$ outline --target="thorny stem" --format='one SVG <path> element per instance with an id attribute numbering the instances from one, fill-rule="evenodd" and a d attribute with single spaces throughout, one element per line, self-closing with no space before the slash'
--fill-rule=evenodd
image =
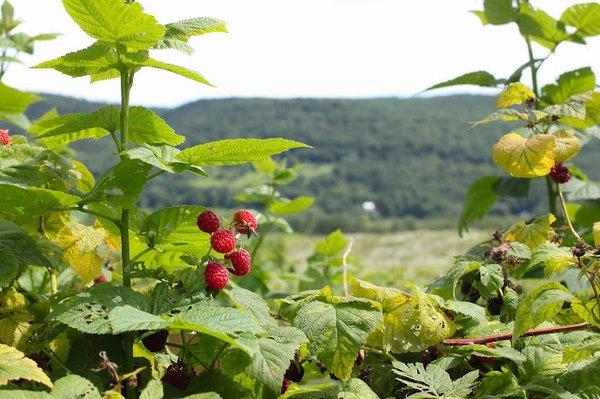
<path id="1" fill-rule="evenodd" d="M 578 241 L 582 241 L 581 237 L 574 228 L 571 221 L 566 207 L 566 203 L 561 189 L 559 184 L 556 184 L 556 192 L 558 195 L 562 209 L 565 220 L 571 232 L 575 237 Z"/>
<path id="2" fill-rule="evenodd" d="M 512 339 L 514 333 L 510 332 L 487 336 L 472 338 L 462 338 L 446 339 L 442 341 L 442 344 L 450 346 L 457 346 L 477 344 L 481 344 Z M 566 332 L 595 328 L 597 328 L 588 323 L 577 323 L 579 324 L 574 324 L 552 327 L 548 327 L 529 330 L 522 335 L 524 337 Z"/>

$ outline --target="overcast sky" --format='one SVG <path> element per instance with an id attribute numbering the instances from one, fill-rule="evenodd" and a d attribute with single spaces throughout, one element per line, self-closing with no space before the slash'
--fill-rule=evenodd
<path id="1" fill-rule="evenodd" d="M 482 25 L 470 10 L 481 8 L 482 0 L 140 0 L 146 9 L 164 23 L 197 16 L 208 16 L 226 20 L 230 34 L 215 33 L 191 39 L 196 51 L 192 57 L 169 51 L 156 51 L 154 57 L 198 70 L 218 88 L 203 86 L 163 71 L 145 70 L 137 74 L 131 101 L 138 104 L 171 106 L 202 98 L 242 96 L 281 97 L 351 97 L 410 96 L 433 84 L 467 72 L 484 69 L 500 77 L 507 76 L 527 59 L 526 49 L 514 25 L 499 27 Z M 6 76 L 7 83 L 23 89 L 76 96 L 96 100 L 118 101 L 118 81 L 94 83 L 91 87 L 87 78 L 74 79 L 50 70 L 27 69 L 31 65 L 88 46 L 92 42 L 67 15 L 60 0 L 12 0 L 18 17 L 26 21 L 21 28 L 28 33 L 57 32 L 64 35 L 55 41 L 38 43 L 34 57 L 23 57 L 26 65 L 13 67 Z M 592 38 L 588 47 L 571 44 L 561 44 L 554 59 L 546 64 L 541 72 L 541 82 L 550 82 L 559 72 L 584 66 L 599 66 L 600 38 Z M 555 17 L 576 1 L 564 0 L 551 2 L 538 0 Z M 545 55 L 545 50 L 537 47 L 538 55 Z M 461 93 L 474 90 L 462 87 Z"/>

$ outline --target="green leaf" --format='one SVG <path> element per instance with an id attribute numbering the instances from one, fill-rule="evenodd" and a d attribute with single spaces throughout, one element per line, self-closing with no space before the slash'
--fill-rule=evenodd
<path id="1" fill-rule="evenodd" d="M 504 122 L 510 122 L 523 121 L 525 122 L 529 120 L 529 115 L 516 109 L 508 108 L 501 108 L 486 117 L 485 118 L 475 122 L 471 122 L 473 127 L 481 125 L 499 121 Z"/>
<path id="2" fill-rule="evenodd" d="M 463 201 L 462 210 L 458 225 L 459 233 L 462 237 L 462 233 L 468 231 L 468 225 L 476 220 L 482 220 L 489 212 L 498 199 L 498 196 L 494 188 L 501 178 L 498 176 L 485 176 L 478 180 L 470 187 L 465 196 Z"/>
<path id="3" fill-rule="evenodd" d="M 100 41 L 111 43 L 115 45 L 120 44 L 131 50 L 146 50 L 155 46 L 163 37 L 165 30 L 163 26 L 158 23 L 154 17 L 144 13 L 140 4 L 136 2 L 128 4 L 120 0 L 62 0 L 66 10 L 76 23 L 90 36 Z"/>
<path id="4" fill-rule="evenodd" d="M 571 304 L 574 312 L 582 319 L 587 322 L 596 327 L 600 327 L 600 308 L 598 302 L 594 299 L 587 300 L 583 299 L 576 298 Z"/>
<path id="5" fill-rule="evenodd" d="M 203 17 L 181 20 L 174 23 L 165 24 L 166 32 L 166 36 L 178 38 L 182 40 L 186 40 L 193 36 L 203 35 L 208 33 L 217 32 L 227 32 L 226 23 L 218 19 Z"/>
<path id="6" fill-rule="evenodd" d="M 25 187 L 20 185 L 7 183 L 0 183 L 0 198 L 2 198 L 2 208 L 0 213 L 23 215 L 30 217 L 39 216 L 49 212 L 63 210 L 68 207 L 74 205 L 81 200 L 79 197 L 59 191 L 33 187 Z"/>
<path id="7" fill-rule="evenodd" d="M 528 4 L 521 4 L 518 20 L 518 24 L 522 35 L 528 36 L 533 40 L 552 51 L 555 49 L 558 44 L 565 40 L 569 39 L 569 35 L 566 31 L 563 23 L 556 20 L 542 10 L 533 8 Z"/>
<path id="8" fill-rule="evenodd" d="M 10 87 L 1 82 L 0 83 L 0 113 L 12 115 L 22 113 L 32 104 L 41 100 L 41 98 L 33 94 L 20 91 Z"/>
<path id="9" fill-rule="evenodd" d="M 365 343 L 368 336 L 382 320 L 381 311 L 375 307 L 373 303 L 363 300 L 335 297 L 331 295 L 331 291 L 327 288 L 314 300 L 308 302 L 299 309 L 293 321 L 293 325 L 297 327 L 305 333 L 309 340 L 309 349 L 328 370 L 341 379 L 348 380 L 351 376 L 352 368 L 361 345 Z"/>
<path id="10" fill-rule="evenodd" d="M 551 225 L 557 220 L 551 213 L 537 218 L 528 224 L 524 221 L 519 221 L 508 230 L 505 234 L 505 240 L 511 242 L 519 242 L 525 244 L 534 250 L 542 244 L 548 241 L 555 232 Z"/>
<path id="11" fill-rule="evenodd" d="M 492 159 L 494 163 L 514 177 L 523 178 L 534 178 L 544 176 L 549 173 L 555 162 L 554 154 L 555 144 L 555 140 L 554 136 L 547 134 L 539 134 L 526 139 L 517 133 L 510 133 L 501 137 L 499 141 L 492 147 Z"/>
<path id="12" fill-rule="evenodd" d="M 7 385 L 9 381 L 13 381 L 21 379 L 38 382 L 52 388 L 52 383 L 48 377 L 41 368 L 39 368 L 35 362 L 27 357 L 15 348 L 0 343 L 0 386 Z"/>
<path id="13" fill-rule="evenodd" d="M 507 393 L 519 387 L 518 381 L 514 375 L 509 371 L 491 371 L 486 373 L 479 386 L 476 392 L 476 397 L 487 397 L 484 395 L 495 395 Z"/>
<path id="14" fill-rule="evenodd" d="M 315 253 L 323 256 L 328 257 L 340 256 L 346 247 L 348 242 L 341 230 L 338 229 L 328 235 L 327 237 L 316 244 L 314 249 Z"/>
<path id="15" fill-rule="evenodd" d="M 38 68 L 53 69 L 71 77 L 94 76 L 102 74 L 112 74 L 118 76 L 118 58 L 116 52 L 113 47 L 103 42 L 96 42 L 87 48 L 66 54 L 56 59 L 45 61 L 33 67 Z"/>
<path id="16" fill-rule="evenodd" d="M 582 342 L 575 343 L 576 345 L 565 348 L 563 352 L 563 362 L 568 363 L 572 363 L 577 362 L 591 358 L 597 353 L 600 352 L 600 338 L 591 338 Z"/>
<path id="17" fill-rule="evenodd" d="M 545 321 L 551 321 L 556 314 L 560 311 L 564 302 L 569 302 L 573 300 L 573 296 L 566 287 L 558 282 L 546 282 L 528 294 L 519 304 L 515 320 L 513 334 L 513 342 L 520 337 L 528 330 L 534 328 Z"/>
<path id="18" fill-rule="evenodd" d="M 140 399 L 162 399 L 164 395 L 162 381 L 154 379 L 150 380 L 140 395 Z"/>
<path id="19" fill-rule="evenodd" d="M 468 373 L 458 379 L 453 381 L 447 372 L 439 366 L 435 364 L 429 364 L 426 369 L 421 363 L 406 364 L 398 361 L 393 361 L 393 372 L 398 375 L 397 379 L 409 388 L 423 394 L 420 396 L 414 396 L 424 398 L 463 398 L 468 397 L 475 387 L 476 381 L 479 375 L 479 371 L 475 370 Z"/>
<path id="20" fill-rule="evenodd" d="M 235 287 L 224 289 L 223 292 L 235 306 L 239 309 L 252 313 L 256 320 L 263 326 L 267 324 L 272 325 L 276 324 L 275 320 L 271 315 L 270 309 L 267 303 L 259 294 L 237 286 L 233 286 Z"/>
<path id="21" fill-rule="evenodd" d="M 488 23 L 495 25 L 499 25 L 506 24 L 517 20 L 517 11 L 512 4 L 512 0 L 484 0 L 484 14 Z"/>
<path id="22" fill-rule="evenodd" d="M 248 375 L 256 379 L 273 391 L 279 394 L 284 375 L 289 366 L 290 362 L 294 357 L 295 353 L 306 340 L 306 336 L 299 329 L 292 327 L 272 327 L 269 331 L 267 336 L 252 340 L 244 339 L 239 341 L 247 345 L 249 350 L 252 354 L 251 364 L 247 368 L 245 372 Z"/>
<path id="23" fill-rule="evenodd" d="M 496 296 L 499 290 L 504 284 L 504 278 L 502 270 L 502 266 L 495 264 L 482 264 L 479 269 L 480 281 L 476 285 L 481 296 L 485 299 L 489 299 Z"/>
<path id="24" fill-rule="evenodd" d="M 458 301 L 446 300 L 443 305 L 444 308 L 451 311 L 455 313 L 461 314 L 475 321 L 480 324 L 487 322 L 485 308 L 474 303 Z"/>
<path id="25" fill-rule="evenodd" d="M 297 197 L 296 199 L 290 200 L 277 199 L 270 205 L 269 209 L 272 213 L 280 215 L 289 215 L 299 213 L 304 211 L 312 206 L 315 200 L 315 197 Z"/>
<path id="26" fill-rule="evenodd" d="M 78 140 L 91 138 L 98 139 L 108 134 L 117 130 L 118 126 L 117 122 L 119 117 L 119 112 L 117 108 L 113 106 L 106 106 L 88 114 L 70 114 L 48 119 L 43 119 L 33 124 L 28 131 L 34 137 L 40 139 L 46 139 L 61 136 L 61 144 L 67 144 Z"/>
<path id="27" fill-rule="evenodd" d="M 296 141 L 278 138 L 271 138 L 267 139 L 229 139 L 212 142 L 188 148 L 182 151 L 176 158 L 181 161 L 198 166 L 216 166 L 241 164 L 263 159 L 296 148 L 308 148 L 309 146 Z"/>
<path id="28" fill-rule="evenodd" d="M 562 273 L 567 267 L 576 265 L 577 263 L 569 247 L 560 247 L 554 243 L 542 243 L 532 254 L 531 264 L 535 265 L 542 262 L 545 266 L 545 274 L 549 276 Z"/>
<path id="29" fill-rule="evenodd" d="M 528 87 L 521 83 L 512 83 L 500 93 L 498 97 L 497 104 L 498 108 L 507 108 L 516 105 L 522 104 L 527 101 L 531 101 L 536 98 L 535 93 Z"/>
<path id="30" fill-rule="evenodd" d="M 6 254 L 7 258 L 2 258 L 9 261 L 12 259 L 15 263 L 19 266 L 35 265 L 47 267 L 52 266 L 49 260 L 42 252 L 33 238 L 29 236 L 25 230 L 19 226 L 9 221 L 0 221 L 0 252 Z M 18 270 L 10 269 L 10 265 L 7 261 L 8 264 L 3 265 L 3 271 L 0 277 L 0 286 L 5 286 L 4 284 L 13 279 L 17 275 L 13 274 Z"/>
<path id="31" fill-rule="evenodd" d="M 138 159 L 148 164 L 170 173 L 179 173 L 184 171 L 188 171 L 203 176 L 207 176 L 206 172 L 200 167 L 195 166 L 188 163 L 177 160 L 176 157 L 181 151 L 177 148 L 166 145 L 160 145 L 156 146 L 150 145 L 144 145 L 143 147 L 139 147 L 126 151 L 126 153 L 130 159 Z"/>
<path id="32" fill-rule="evenodd" d="M 565 184 L 563 189 L 566 195 L 567 200 L 570 201 L 593 200 L 600 199 L 600 184 L 596 182 L 589 181 L 585 181 L 575 178 L 571 178 L 569 182 Z"/>
<path id="33" fill-rule="evenodd" d="M 138 160 L 130 160 L 124 159 L 104 174 L 97 183 L 95 187 L 82 199 L 84 203 L 96 202 L 105 200 L 116 206 L 125 207 L 131 207 L 137 202 L 147 181 L 147 176 L 152 166 Z"/>
<path id="34" fill-rule="evenodd" d="M 369 386 L 369 385 L 362 380 L 357 378 L 352 378 L 345 384 L 342 389 L 338 394 L 337 399 L 379 399 L 379 397 Z"/>
<path id="35" fill-rule="evenodd" d="M 72 374 L 61 378 L 56 381 L 51 393 L 53 398 L 70 399 L 77 399 L 81 398 L 86 399 L 101 399 L 102 396 L 96 387 L 89 380 L 77 375 Z"/>
<path id="36" fill-rule="evenodd" d="M 580 36 L 593 36 L 600 35 L 600 4 L 593 2 L 576 4 L 566 9 L 561 16 L 560 20 L 566 24 L 574 27 L 577 29 L 576 34 Z"/>
<path id="37" fill-rule="evenodd" d="M 157 330 L 167 328 L 169 324 L 166 320 L 160 317 L 128 305 L 113 308 L 108 314 L 108 319 L 113 333 L 118 334 L 126 332 L 134 331 Z"/>
<path id="38" fill-rule="evenodd" d="M 474 85 L 486 87 L 493 87 L 498 86 L 499 82 L 493 75 L 488 72 L 484 71 L 477 71 L 462 75 L 453 79 L 436 84 L 426 89 L 426 91 L 446 87 L 460 85 Z"/>
<path id="39" fill-rule="evenodd" d="M 212 84 L 201 75 L 199 73 L 180 66 L 160 61 L 150 58 L 145 58 L 139 59 L 135 59 L 129 60 L 129 64 L 139 67 L 148 67 L 165 70 L 171 72 L 189 79 L 206 85 L 213 86 Z"/>
<path id="40" fill-rule="evenodd" d="M 156 144 L 179 145 L 185 141 L 185 137 L 178 135 L 165 121 L 152 111 L 144 107 L 130 107 L 129 132 L 129 137 L 134 143 L 141 144 Z"/>
<path id="41" fill-rule="evenodd" d="M 211 330 L 224 334 L 247 333 L 259 333 L 263 332 L 263 328 L 258 323 L 252 315 L 248 313 L 235 308 L 229 307 L 216 306 L 207 301 L 203 301 L 187 306 L 183 306 L 170 311 L 175 317 L 178 323 L 184 322 L 193 325 L 202 326 Z"/>
<path id="42" fill-rule="evenodd" d="M 547 85 L 542 88 L 542 101 L 547 104 L 564 104 L 571 96 L 595 90 L 596 79 L 594 74 L 590 67 L 586 67 L 564 73 L 557 79 L 557 83 Z"/>

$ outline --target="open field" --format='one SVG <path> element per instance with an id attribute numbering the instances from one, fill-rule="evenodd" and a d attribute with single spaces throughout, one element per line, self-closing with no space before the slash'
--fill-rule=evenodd
<path id="1" fill-rule="evenodd" d="M 455 230 L 416 230 L 389 234 L 370 234 L 360 233 L 347 235 L 353 239 L 353 248 L 350 256 L 352 264 L 355 265 L 355 275 L 383 284 L 393 284 L 401 287 L 406 280 L 419 285 L 424 285 L 448 269 L 454 256 L 464 253 L 472 247 L 482 242 L 488 238 L 489 234 L 483 231 L 473 231 L 460 238 Z M 312 252 L 315 243 L 322 239 L 322 236 L 293 234 L 289 236 L 275 235 L 268 240 L 267 246 L 274 251 L 284 249 L 288 254 L 288 261 L 300 270 L 306 268 L 306 259 Z"/>

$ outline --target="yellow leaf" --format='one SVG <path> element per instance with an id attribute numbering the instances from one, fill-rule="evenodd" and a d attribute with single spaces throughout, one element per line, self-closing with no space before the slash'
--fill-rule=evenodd
<path id="1" fill-rule="evenodd" d="M 511 84 L 499 94 L 497 102 L 497 106 L 500 108 L 504 108 L 525 103 L 523 102 L 534 100 L 536 97 L 534 92 L 529 88 L 520 82 Z"/>
<path id="2" fill-rule="evenodd" d="M 20 350 L 26 350 L 28 341 L 33 331 L 30 321 L 33 321 L 34 317 L 30 313 L 25 310 L 18 310 L 0 319 L 0 343 L 15 347 Z"/>
<path id="3" fill-rule="evenodd" d="M 532 249 L 536 249 L 543 243 L 547 242 L 555 233 L 555 232 L 551 225 L 557 220 L 553 214 L 548 214 L 539 217 L 529 224 L 527 224 L 523 221 L 519 221 L 508 230 L 505 235 L 506 241 L 516 241 L 527 245 Z"/>
<path id="4" fill-rule="evenodd" d="M 76 223 L 70 223 L 58 233 L 55 238 L 63 250 L 63 258 L 77 273 L 82 279 L 84 284 L 90 281 L 101 273 L 101 268 L 102 260 L 97 253 L 98 248 L 105 240 L 105 235 L 102 229 L 97 228 Z"/>
<path id="5" fill-rule="evenodd" d="M 499 142 L 492 147 L 492 159 L 498 166 L 508 172 L 511 176 L 523 178 L 532 178 L 544 176 L 548 174 L 555 163 L 554 156 L 555 140 L 554 136 L 547 134 L 538 134 L 527 139 L 516 133 L 509 133 L 500 138 Z"/>
<path id="6" fill-rule="evenodd" d="M 600 222 L 597 222 L 593 224 L 593 234 L 594 242 L 596 246 L 600 246 Z"/>
<path id="7" fill-rule="evenodd" d="M 77 174 L 77 186 L 78 190 L 84 193 L 89 193 L 95 185 L 95 181 L 94 177 L 84 164 L 76 160 L 72 160 L 73 166 Z"/>
<path id="8" fill-rule="evenodd" d="M 554 133 L 555 141 L 554 158 L 556 162 L 563 162 L 576 156 L 580 151 L 580 142 L 571 130 L 561 130 Z"/>
<path id="9" fill-rule="evenodd" d="M 10 381 L 22 379 L 39 382 L 51 388 L 53 385 L 49 378 L 44 372 L 32 359 L 25 357 L 23 353 L 15 348 L 6 345 L 0 344 L 0 386 L 6 385 Z"/>

